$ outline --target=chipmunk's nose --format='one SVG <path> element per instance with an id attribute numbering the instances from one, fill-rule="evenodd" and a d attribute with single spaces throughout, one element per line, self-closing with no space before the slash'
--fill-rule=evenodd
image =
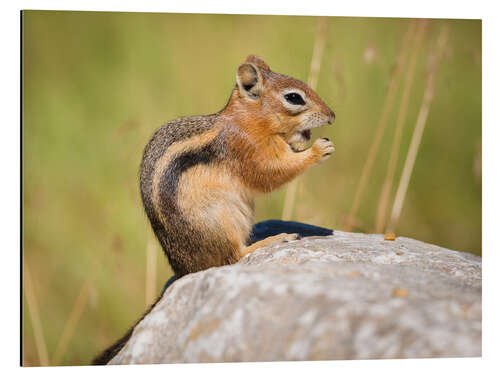
<path id="1" fill-rule="evenodd" d="M 330 109 L 330 114 L 328 122 L 328 124 L 333 124 L 333 123 L 335 119 L 335 113 L 331 110 Z"/>

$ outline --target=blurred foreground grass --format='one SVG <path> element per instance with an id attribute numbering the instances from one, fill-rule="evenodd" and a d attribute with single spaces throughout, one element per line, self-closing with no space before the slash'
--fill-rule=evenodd
<path id="1" fill-rule="evenodd" d="M 141 205 L 138 187 L 138 171 L 142 150 L 154 130 L 164 122 L 181 116 L 212 113 L 223 108 L 233 86 L 236 68 L 250 52 L 263 57 L 273 70 L 307 81 L 318 19 L 311 17 L 248 16 L 29 11 L 23 13 L 23 178 L 23 212 L 24 260 L 30 271 L 49 364 L 86 365 L 96 353 L 118 338 L 140 315 L 171 273 L 162 252 L 155 247 L 157 265 L 152 257 L 148 258 L 158 277 L 151 273 L 154 287 L 146 298 L 147 247 L 155 243 Z M 398 180 L 422 98 L 433 45 L 442 25 L 449 26 L 449 40 L 437 77 L 437 86 L 397 233 L 453 249 L 481 254 L 481 22 L 472 20 L 431 20 L 417 59 L 416 77 L 413 85 L 396 173 Z M 336 151 L 329 161 L 301 176 L 293 219 L 341 230 L 348 214 L 385 97 L 409 19 L 330 18 L 317 90 L 338 115 L 334 126 L 315 131 L 313 137 L 328 136 L 336 144 Z M 400 87 L 380 150 L 356 217 L 357 230 L 374 231 L 378 199 L 386 171 L 401 92 Z M 40 365 L 29 308 L 23 298 L 23 356 L 25 365 Z M 256 220 L 282 217 L 284 189 L 257 200 Z M 66 325 L 85 282 L 82 313 L 71 326 Z M 59 344 L 66 326 L 67 344 Z M 56 350 L 62 358 L 52 362 Z"/>

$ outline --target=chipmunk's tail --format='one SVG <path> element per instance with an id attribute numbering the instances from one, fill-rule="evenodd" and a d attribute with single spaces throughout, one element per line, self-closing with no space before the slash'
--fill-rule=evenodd
<path id="1" fill-rule="evenodd" d="M 157 304 L 160 301 L 168 287 L 178 279 L 178 275 L 173 275 L 166 283 L 162 291 L 159 296 L 151 306 L 147 310 L 137 322 L 127 331 L 123 337 L 122 337 L 92 360 L 92 365 L 105 365 L 115 356 L 116 356 L 129 340 L 132 334 L 135 327 L 143 320 L 146 315 L 150 313 Z"/>

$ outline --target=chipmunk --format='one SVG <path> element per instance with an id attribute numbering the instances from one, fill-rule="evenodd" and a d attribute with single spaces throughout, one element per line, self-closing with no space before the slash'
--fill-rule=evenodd
<path id="1" fill-rule="evenodd" d="M 299 80 L 272 72 L 267 64 L 259 57 L 250 55 L 237 70 L 235 87 L 225 108 L 218 113 L 206 116 L 186 117 L 169 122 L 157 130 L 145 149 L 140 170 L 140 185 L 142 198 L 147 216 L 175 274 L 179 276 L 213 267 L 235 263 L 245 255 L 272 242 L 286 241 L 294 237 L 284 233 L 246 247 L 246 242 L 253 224 L 254 196 L 277 189 L 312 166 L 328 158 L 335 148 L 328 139 L 318 139 L 309 149 L 298 152 L 311 137 L 311 129 L 334 121 L 334 113 L 311 88 Z"/>
<path id="2" fill-rule="evenodd" d="M 154 231 L 177 277 L 209 268 L 235 263 L 247 254 L 263 246 L 298 239 L 296 234 L 282 234 L 270 237 L 248 246 L 246 244 L 252 228 L 254 216 L 254 198 L 259 194 L 269 192 L 280 187 L 311 167 L 329 158 L 334 150 L 333 144 L 326 138 L 317 139 L 310 148 L 304 150 L 305 145 L 311 138 L 311 129 L 333 123 L 335 114 L 308 85 L 294 78 L 273 72 L 261 58 L 251 55 L 237 68 L 236 84 L 226 105 L 220 112 L 204 116 L 186 117 L 168 122 L 157 130 L 145 148 L 140 169 L 140 190 L 145 210 Z M 94 364 L 106 363 L 121 349 L 132 333 L 132 328 L 120 341 L 94 360 Z"/>

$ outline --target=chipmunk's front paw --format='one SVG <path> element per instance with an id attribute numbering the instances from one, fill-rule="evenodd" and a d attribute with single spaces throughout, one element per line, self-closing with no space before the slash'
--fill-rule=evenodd
<path id="1" fill-rule="evenodd" d="M 269 238 L 274 238 L 273 242 L 278 243 L 284 243 L 301 239 L 301 237 L 299 234 L 295 233 L 281 233 L 281 234 L 274 236 L 273 236 Z"/>
<path id="2" fill-rule="evenodd" d="M 288 234 L 290 233 L 283 233 L 268 237 L 251 245 L 247 247 L 241 251 L 241 257 L 253 252 L 257 249 L 260 248 L 273 245 L 284 243 L 300 239 L 302 237 L 296 233 Z"/>
<path id="3" fill-rule="evenodd" d="M 318 138 L 314 143 L 312 147 L 313 151 L 316 155 L 318 162 L 322 162 L 329 158 L 335 149 L 335 148 L 332 142 L 327 138 Z"/>

